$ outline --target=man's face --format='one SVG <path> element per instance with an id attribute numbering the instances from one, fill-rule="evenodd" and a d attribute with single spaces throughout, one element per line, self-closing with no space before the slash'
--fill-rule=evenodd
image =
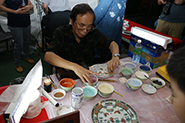
<path id="1" fill-rule="evenodd" d="M 177 4 L 183 4 L 181 3 L 185 2 L 185 0 L 175 0 L 174 3 Z"/>
<path id="2" fill-rule="evenodd" d="M 172 104 L 174 110 L 181 123 L 185 123 L 185 95 L 179 88 L 176 82 L 171 78 L 170 77 L 171 84 L 171 88 L 172 94 L 170 98 L 170 100 Z"/>
<path id="3" fill-rule="evenodd" d="M 90 32 L 93 26 L 93 22 L 94 18 L 93 14 L 89 13 L 87 13 L 83 15 L 81 14 L 77 15 L 76 20 L 75 22 L 72 22 L 71 18 L 70 21 L 72 25 L 74 32 L 77 37 L 82 38 Z"/>

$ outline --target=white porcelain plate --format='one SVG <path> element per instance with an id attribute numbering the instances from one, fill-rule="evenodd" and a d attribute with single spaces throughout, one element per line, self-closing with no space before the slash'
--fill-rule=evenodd
<path id="1" fill-rule="evenodd" d="M 111 74 L 109 74 L 107 67 L 107 65 L 105 64 L 96 64 L 92 66 L 91 65 L 90 70 L 99 74 L 100 75 L 96 77 L 100 78 L 107 78 L 113 75 Z"/>
<path id="2" fill-rule="evenodd" d="M 139 123 L 139 119 L 137 114 L 133 108 L 129 105 L 119 100 L 113 99 L 106 99 L 108 100 L 103 100 L 99 102 L 93 107 L 91 116 L 92 118 L 93 123 Z"/>
<path id="3" fill-rule="evenodd" d="M 149 94 L 153 94 L 156 93 L 157 89 L 156 91 L 156 88 L 149 84 L 144 84 L 142 85 L 142 89 L 145 93 Z"/>

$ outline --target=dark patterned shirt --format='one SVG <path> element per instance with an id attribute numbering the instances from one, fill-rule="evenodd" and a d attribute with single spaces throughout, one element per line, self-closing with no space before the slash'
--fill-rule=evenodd
<path id="1" fill-rule="evenodd" d="M 51 51 L 63 58 L 72 62 L 79 63 L 83 61 L 84 62 L 88 65 L 92 65 L 94 61 L 94 49 L 97 48 L 103 50 L 101 51 L 105 51 L 107 49 L 109 49 L 110 44 L 112 41 L 105 36 L 97 29 L 96 28 L 92 31 L 88 33 L 85 37 L 81 38 L 81 39 L 80 43 L 77 42 L 74 35 L 72 31 L 72 26 L 70 25 L 64 25 L 66 26 L 61 26 L 56 29 L 54 33 L 53 38 L 48 49 L 48 51 Z"/>

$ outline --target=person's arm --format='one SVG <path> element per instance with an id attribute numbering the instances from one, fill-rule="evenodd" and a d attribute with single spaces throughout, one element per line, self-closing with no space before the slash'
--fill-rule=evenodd
<path id="1" fill-rule="evenodd" d="M 29 1 L 31 0 L 28 0 L 28 4 L 26 6 L 22 7 L 22 11 L 24 14 L 28 14 L 29 11 L 33 9 L 33 6 L 31 2 Z"/>
<path id="2" fill-rule="evenodd" d="M 48 14 L 48 5 L 45 3 L 43 3 L 43 6 L 45 14 Z"/>
<path id="3" fill-rule="evenodd" d="M 85 83 L 87 82 L 91 84 L 92 83 L 92 79 L 91 79 L 89 74 L 93 74 L 97 75 L 97 73 L 95 73 L 81 66 L 76 63 L 71 62 L 62 58 L 53 52 L 48 51 L 48 52 L 45 53 L 44 60 L 50 64 L 55 66 L 67 69 L 74 71 L 77 76 L 79 76 L 80 79 Z"/>
<path id="4" fill-rule="evenodd" d="M 8 13 L 19 14 L 21 14 L 22 10 L 21 12 L 21 8 L 18 8 L 20 9 L 15 10 L 8 8 L 7 7 L 3 5 L 5 1 L 6 0 L 0 0 L 0 10 Z"/>
<path id="5" fill-rule="evenodd" d="M 109 48 L 111 52 L 113 57 L 112 58 L 111 60 L 107 62 L 107 65 L 109 73 L 112 73 L 116 67 L 117 68 L 119 65 L 119 56 L 113 56 L 115 54 L 119 54 L 119 48 L 116 42 L 114 41 L 112 41 L 109 47 Z"/>
<path id="6" fill-rule="evenodd" d="M 180 5 L 184 3 L 185 3 L 185 0 L 175 0 L 174 3 Z"/>
<path id="7" fill-rule="evenodd" d="M 19 8 L 16 10 L 11 9 L 6 7 L 7 6 L 2 5 L 4 4 L 5 0 L 0 0 L 0 10 L 8 13 L 19 14 L 24 14 L 28 12 L 29 10 L 33 9 L 33 5 L 31 4 L 30 0 L 28 0 L 28 5 L 24 7 L 20 8 Z"/>
<path id="8" fill-rule="evenodd" d="M 164 0 L 158 0 L 158 5 L 165 4 L 168 2 L 166 0 L 164 3 Z"/>

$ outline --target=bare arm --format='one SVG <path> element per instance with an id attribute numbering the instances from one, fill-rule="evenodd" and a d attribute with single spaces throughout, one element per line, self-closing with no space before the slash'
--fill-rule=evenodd
<path id="1" fill-rule="evenodd" d="M 45 14 L 48 14 L 48 5 L 44 3 L 43 2 L 43 6 Z"/>
<path id="2" fill-rule="evenodd" d="M 166 0 L 164 3 L 164 0 L 158 0 L 158 5 L 165 4 L 168 2 Z"/>
<path id="3" fill-rule="evenodd" d="M 29 1 L 31 0 L 28 0 L 28 4 L 26 6 L 22 7 L 22 11 L 25 15 L 26 14 L 32 9 L 33 9 L 33 6 L 31 2 Z"/>
<path id="4" fill-rule="evenodd" d="M 107 63 L 109 73 L 112 73 L 116 67 L 117 68 L 119 65 L 119 56 L 114 56 L 116 57 L 111 57 L 113 58 L 109 61 Z M 119 53 L 119 49 L 117 44 L 114 40 L 113 43 L 112 41 L 109 48 L 113 56 L 115 53 Z"/>
<path id="5" fill-rule="evenodd" d="M 80 80 L 81 79 L 85 84 L 87 79 L 87 82 L 91 84 L 92 83 L 92 79 L 90 78 L 89 74 L 94 74 L 98 75 L 97 74 L 77 64 L 64 59 L 52 52 L 46 52 L 44 58 L 44 60 L 50 64 L 54 65 L 55 66 L 67 69 L 74 71 L 77 76 L 79 76 Z"/>
<path id="6" fill-rule="evenodd" d="M 28 12 L 29 10 L 33 9 L 33 5 L 31 4 L 30 0 L 28 0 L 28 5 L 22 8 L 17 8 L 19 9 L 15 10 L 8 8 L 7 7 L 3 5 L 5 1 L 6 0 L 0 0 L 0 10 L 8 13 L 19 14 L 24 14 Z"/>

